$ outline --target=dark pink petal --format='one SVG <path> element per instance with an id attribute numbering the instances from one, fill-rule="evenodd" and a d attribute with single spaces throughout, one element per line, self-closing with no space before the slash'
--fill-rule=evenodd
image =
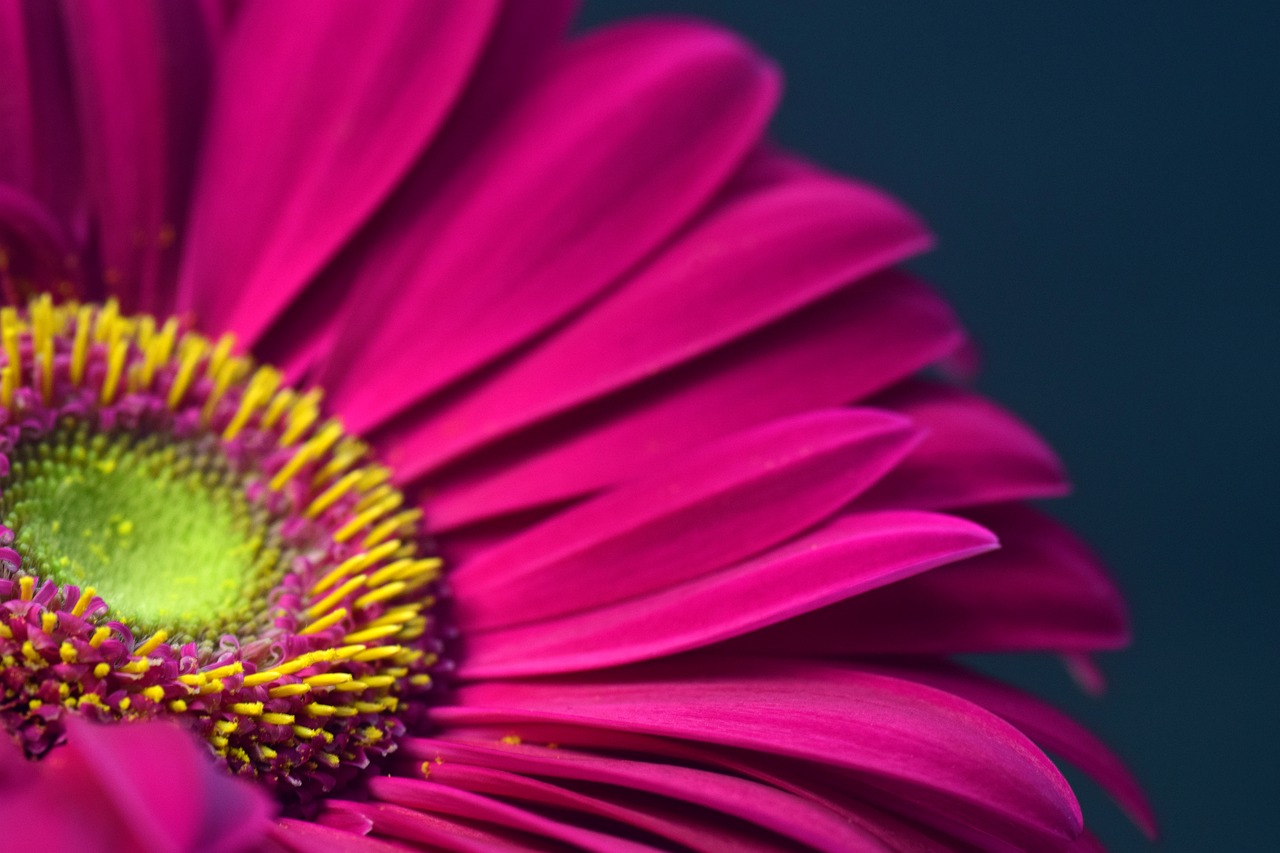
<path id="1" fill-rule="evenodd" d="M 491 682 L 460 687 L 456 696 L 457 705 L 432 709 L 431 717 L 443 725 L 559 722 L 689 739 L 804 759 L 852 771 L 872 790 L 879 790 L 897 809 L 910 811 L 926 822 L 932 816 L 1015 841 L 1043 842 L 1073 838 L 1081 832 L 1080 812 L 1068 785 L 1052 764 L 1019 731 L 975 705 L 944 692 L 909 682 L 841 667 L 789 661 L 697 656 L 659 664 L 641 665 L 614 672 L 609 677 L 542 679 L 536 682 Z"/>
<path id="2" fill-rule="evenodd" d="M 57 4 L 43 0 L 3 0 L 0 4 L 0 182 L 7 183 L 39 199 L 61 218 L 68 219 L 81 208 L 79 137 L 63 25 Z"/>
<path id="3" fill-rule="evenodd" d="M 952 835 L 940 835 L 914 818 L 897 816 L 865 801 L 865 788 L 842 778 L 834 786 L 827 778 L 836 770 L 809 762 L 751 751 L 621 731 L 566 724 L 518 724 L 518 731 L 527 738 L 550 746 L 512 745 L 512 726 L 450 728 L 440 736 L 445 742 L 476 748 L 549 752 L 558 757 L 566 755 L 566 746 L 588 750 L 583 756 L 584 763 L 591 766 L 611 754 L 643 755 L 659 761 L 658 774 L 664 769 L 713 768 L 735 778 L 747 779 L 800 798 L 820 810 L 828 810 L 856 831 L 882 839 L 891 849 L 919 853 L 971 853 L 972 848 Z M 406 743 L 406 750 L 413 753 L 417 740 Z M 690 794 L 691 800 L 699 801 L 697 794 Z"/>
<path id="4" fill-rule="evenodd" d="M 997 534 L 1003 546 L 998 551 L 939 568 L 730 642 L 737 648 L 801 654 L 947 654 L 969 652 L 1038 650 L 1075 651 L 1122 647 L 1128 640 L 1129 632 L 1123 600 L 1098 559 L 1064 527 L 1029 508 L 1009 504 L 969 514 L 972 518 Z"/>
<path id="5" fill-rule="evenodd" d="M 371 4 L 282 0 L 243 6 L 219 58 L 220 74 L 212 107 L 179 297 L 179 308 L 194 311 L 204 329 L 232 329 L 251 343 L 393 190 L 434 135 L 467 79 L 496 15 L 497 0 L 387 0 Z"/>
<path id="6" fill-rule="evenodd" d="M 945 355 L 964 339 L 951 311 L 932 291 L 899 273 L 885 273 L 687 366 L 536 429 L 523 432 L 442 476 L 426 479 L 428 512 L 438 531 L 485 518 L 573 498 L 668 464 L 676 454 L 714 439 L 774 419 L 855 400 L 883 388 Z M 391 445 L 385 452 L 407 481 L 421 473 L 413 460 Z"/>
<path id="7" fill-rule="evenodd" d="M 690 218 L 726 180 L 758 138 L 777 98 L 776 73 L 734 36 L 693 23 L 644 22 L 603 30 L 576 43 L 475 154 L 459 166 L 455 180 L 411 222 L 403 223 L 362 281 L 362 289 L 321 380 L 353 430 L 362 432 L 546 328 L 605 288 Z"/>
<path id="8" fill-rule="evenodd" d="M 1011 414 L 979 396 L 960 389 L 920 380 L 906 382 L 870 401 L 875 405 L 903 413 L 923 429 L 925 438 L 907 459 L 859 502 L 861 506 L 943 509 L 1058 496 L 1069 490 L 1066 475 L 1056 455 L 1034 432 Z"/>
<path id="9" fill-rule="evenodd" d="M 75 0 L 64 5 L 82 136 L 94 242 L 100 258 L 105 293 L 119 297 L 126 309 L 165 314 L 172 308 L 171 292 L 178 261 L 178 243 L 186 225 L 187 211 L 211 73 L 210 39 L 203 13 L 195 4 L 145 0 L 121 4 L 112 0 Z"/>
<path id="10" fill-rule="evenodd" d="M 470 792 L 521 801 L 521 806 L 535 810 L 554 809 L 553 814 L 570 822 L 582 822 L 582 815 L 590 815 L 594 826 L 609 834 L 611 828 L 599 825 L 598 818 L 613 821 L 619 828 L 610 834 L 624 837 L 636 835 L 639 830 L 667 839 L 693 850 L 731 850 L 755 853 L 783 853 L 794 849 L 792 845 L 754 827 L 745 826 L 723 814 L 711 814 L 642 796 L 630 791 L 611 788 L 600 791 L 598 796 L 496 769 L 451 762 L 430 767 L 430 783 L 394 778 L 375 782 L 372 787 L 376 796 L 414 806 L 415 801 L 402 799 L 405 792 L 411 792 L 431 803 L 434 791 L 440 784 Z M 612 839 L 603 849 L 613 850 L 619 839 Z M 566 811 L 580 814 L 565 816 Z"/>
<path id="11" fill-rule="evenodd" d="M 488 745 L 437 740 L 413 739 L 404 744 L 405 753 L 431 763 L 432 777 L 448 784 L 464 784 L 452 770 L 470 765 L 541 777 L 582 781 L 611 787 L 602 790 L 637 790 L 697 805 L 745 820 L 818 849 L 843 851 L 875 846 L 875 836 L 819 803 L 751 780 L 732 775 L 666 763 L 653 763 L 616 758 L 574 750 L 519 744 Z"/>
<path id="12" fill-rule="evenodd" d="M 228 853 L 250 849 L 267 833 L 275 806 L 261 788 L 230 776 L 214 765 L 204 746 L 175 724 L 154 722 L 99 726 L 72 716 L 67 721 L 67 745 L 56 748 L 39 762 L 27 762 L 6 738 L 0 748 L 0 819 L 11 833 L 14 827 L 30 826 L 41 850 L 74 850 L 204 851 Z"/>
<path id="13" fill-rule="evenodd" d="M 328 825 L 323 818 L 318 822 L 287 818 L 282 818 L 272 826 L 269 839 L 282 849 L 299 853 L 391 853 L 407 850 L 405 846 L 347 831 Z M 363 817 L 352 814 L 354 818 L 372 827 L 372 822 Z M 326 815 L 335 813 L 326 811 Z"/>
<path id="14" fill-rule="evenodd" d="M 37 200 L 25 192 L 0 182 L 0 249 L 4 254 L 4 262 L 0 269 L 0 295 L 7 304 L 21 304 L 38 282 L 53 282 L 62 297 L 79 293 L 76 257 L 72 240 L 61 223 Z"/>
<path id="15" fill-rule="evenodd" d="M 554 839 L 581 849 L 599 851 L 628 851 L 634 853 L 653 851 L 652 847 L 579 827 L 570 822 L 547 818 L 536 812 L 462 789 L 415 779 L 382 776 L 371 779 L 369 783 L 370 795 L 378 800 L 424 811 L 492 824 L 526 832 L 548 839 Z"/>
<path id="16" fill-rule="evenodd" d="M 503 5 L 469 80 L 431 141 L 427 154 L 421 157 L 380 208 L 306 288 L 304 298 L 295 299 L 254 346 L 255 352 L 266 362 L 275 364 L 296 380 L 305 378 L 329 353 L 351 305 L 367 295 L 367 281 L 378 279 L 380 270 L 392 260 L 392 243 L 403 250 L 416 250 L 416 244 L 395 236 L 420 216 L 425 205 L 438 198 L 457 175 L 458 165 L 474 154 L 478 140 L 492 137 L 515 103 L 532 88 L 558 54 L 578 4 L 573 0 L 542 0 L 536 3 L 506 1 Z"/>
<path id="17" fill-rule="evenodd" d="M 811 414 L 779 422 L 716 443 L 658 474 L 577 507 L 458 568 L 452 576 L 459 624 L 466 633 L 530 622 L 658 590 L 718 568 L 781 541 L 818 522 L 884 474 L 909 448 L 914 434 L 903 419 L 873 410 L 836 411 Z"/>
<path id="18" fill-rule="evenodd" d="M 996 548 L 996 538 L 980 526 L 949 516 L 907 512 L 882 512 L 844 517 L 780 548 L 730 568 L 606 606 L 505 630 L 469 633 L 460 672 L 467 679 L 538 675 L 612 666 L 684 651 L 742 634 L 940 565 Z"/>
<path id="19" fill-rule="evenodd" d="M 732 183 L 716 206 L 686 233 L 590 311 L 458 400 L 379 438 L 398 445 L 419 469 L 434 468 L 464 452 L 525 426 L 653 376 L 762 327 L 858 279 L 925 249 L 930 237 L 914 217 L 880 192 L 810 170 L 784 180 L 762 181 L 755 174 L 772 168 L 768 158 L 758 155 L 747 172 Z"/>
<path id="20" fill-rule="evenodd" d="M 476 822 L 444 816 L 393 804 L 329 800 L 327 806 L 331 809 L 345 809 L 363 816 L 370 820 L 379 836 L 409 842 L 403 845 L 397 844 L 396 849 L 457 851 L 461 853 L 505 853 L 526 853 L 530 851 L 564 851 L 564 845 L 555 841 L 524 833 L 512 832 L 491 825 L 479 826 Z"/>
<path id="21" fill-rule="evenodd" d="M 954 666 L 937 664 L 885 668 L 888 674 L 912 679 L 955 694 L 978 704 L 1007 720 L 1047 751 L 1054 753 L 1088 773 L 1114 797 L 1144 833 L 1154 839 L 1157 833 L 1154 814 L 1141 788 L 1125 766 L 1103 743 L 1067 715 L 1031 696 L 1001 683 Z"/>

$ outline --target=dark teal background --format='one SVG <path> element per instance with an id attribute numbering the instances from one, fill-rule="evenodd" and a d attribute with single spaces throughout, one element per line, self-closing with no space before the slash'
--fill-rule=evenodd
<path id="1" fill-rule="evenodd" d="M 789 84 L 774 130 L 781 142 L 834 169 L 868 179 L 907 201 L 932 224 L 940 247 L 915 266 L 950 297 L 983 347 L 986 365 L 979 386 L 1033 423 L 1064 456 L 1076 484 L 1075 496 L 1051 506 L 1105 554 L 1131 601 L 1136 635 L 1133 649 L 1102 659 L 1112 686 L 1101 701 L 1079 696 L 1052 660 L 1017 661 L 1001 670 L 1067 708 L 1111 742 L 1141 778 L 1159 814 L 1165 836 L 1155 849 L 1192 853 L 1280 849 L 1273 833 L 1280 790 L 1277 521 L 1278 365 L 1280 194 L 1276 163 L 1280 150 L 1280 3 L 939 2 L 600 0 L 586 4 L 588 24 L 662 9 L 713 18 L 741 32 L 780 62 Z M 1087 822 L 1114 851 L 1152 849 L 1097 790 L 1079 784 Z"/>

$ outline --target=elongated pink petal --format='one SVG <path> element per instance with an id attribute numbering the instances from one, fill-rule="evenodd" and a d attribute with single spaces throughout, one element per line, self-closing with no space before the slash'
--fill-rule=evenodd
<path id="1" fill-rule="evenodd" d="M 323 823 L 283 817 L 272 827 L 269 840 L 282 849 L 299 853 L 394 853 L 401 853 L 406 850 L 405 846 L 332 827 Z"/>
<path id="2" fill-rule="evenodd" d="M 438 740 L 414 739 L 403 745 L 407 753 L 432 764 L 432 776 L 454 785 L 446 767 L 473 765 L 535 776 L 575 780 L 638 790 L 694 804 L 746 820 L 817 849 L 841 851 L 874 845 L 875 837 L 834 812 L 810 800 L 739 776 L 665 763 L 652 763 L 615 758 L 567 749 L 552 749 L 530 745 L 486 745 Z"/>
<path id="3" fill-rule="evenodd" d="M 546 808 L 554 809 L 553 816 L 564 820 L 566 812 L 579 812 L 566 818 L 569 823 L 581 822 L 584 815 L 613 821 L 618 828 L 602 827 L 621 838 L 636 834 L 636 830 L 651 833 L 693 850 L 733 850 L 745 853 L 784 853 L 793 849 L 793 845 L 758 828 L 745 826 L 723 814 L 706 814 L 682 804 L 678 807 L 638 796 L 625 790 L 609 789 L 596 796 L 505 771 L 452 762 L 432 767 L 429 784 L 407 779 L 392 778 L 374 783 L 374 795 L 413 806 L 416 800 L 404 798 L 404 791 L 429 802 L 433 801 L 432 787 L 441 784 L 469 792 L 520 801 L 521 806 L 543 813 Z M 612 839 L 604 847 L 611 850 L 618 840 Z M 847 850 L 867 849 L 870 845 L 864 844 Z"/>
<path id="4" fill-rule="evenodd" d="M 1076 651 L 1119 647 L 1128 640 L 1128 626 L 1122 598 L 1098 560 L 1065 528 L 1030 508 L 1008 505 L 971 513 L 972 518 L 998 534 L 1001 550 L 934 570 L 730 642 L 738 648 L 809 654 L 953 654 L 967 652 L 1031 650 Z"/>
<path id="5" fill-rule="evenodd" d="M 590 765 L 612 753 L 649 756 L 662 762 L 658 768 L 713 768 L 734 778 L 747 779 L 800 798 L 820 809 L 829 810 L 847 825 L 882 839 L 891 849 L 921 853 L 971 853 L 975 850 L 955 836 L 939 833 L 919 822 L 916 816 L 901 817 L 867 802 L 865 787 L 842 779 L 833 784 L 828 778 L 834 771 L 830 767 L 759 752 L 601 728 L 559 723 L 521 723 L 517 728 L 531 740 L 551 746 L 511 745 L 511 725 L 451 727 L 440 736 L 445 742 L 491 750 L 498 743 L 502 750 L 544 750 L 563 757 L 565 746 L 586 750 L 584 761 Z M 410 741 L 406 748 L 412 752 L 415 741 Z"/>
<path id="6" fill-rule="evenodd" d="M 538 675 L 612 666 L 684 651 L 754 630 L 948 562 L 996 548 L 996 538 L 981 527 L 955 517 L 906 512 L 884 512 L 847 516 L 776 550 L 727 569 L 645 595 L 566 616 L 504 630 L 469 633 L 460 672 L 467 679 Z"/>
<path id="7" fill-rule="evenodd" d="M 380 777 L 370 780 L 370 793 L 379 800 L 429 812 L 440 813 L 528 832 L 547 839 L 555 839 L 582 849 L 602 852 L 615 850 L 621 853 L 644 853 L 655 849 L 649 846 L 578 827 L 569 822 L 549 819 L 535 812 L 463 789 L 420 780 L 392 777 Z"/>
<path id="8" fill-rule="evenodd" d="M 573 415 L 521 433 L 444 476 L 426 479 L 428 509 L 436 529 L 444 530 L 484 518 L 573 498 L 666 464 L 679 452 L 759 423 L 864 397 L 946 355 L 964 339 L 952 313 L 936 295 L 906 276 L 887 272 L 688 366 Z M 407 480 L 421 472 L 392 445 L 386 453 Z"/>
<path id="9" fill-rule="evenodd" d="M 761 133 L 777 95 L 776 73 L 734 36 L 696 24 L 639 23 L 603 31 L 580 41 L 476 154 L 460 166 L 456 180 L 413 222 L 401 224 L 398 242 L 383 249 L 377 270 L 366 274 L 362 292 L 321 378 L 354 430 L 363 431 L 544 329 L 598 293 L 686 222 L 732 173 Z"/>
<path id="10" fill-rule="evenodd" d="M 0 4 L 0 180 L 35 197 L 65 221 L 80 210 L 82 169 L 80 161 L 79 136 L 63 27 L 58 5 L 40 0 L 3 0 Z"/>
<path id="11" fill-rule="evenodd" d="M 872 404 L 903 413 L 924 430 L 924 439 L 908 458 L 861 501 L 860 505 L 942 509 L 1059 496 L 1069 490 L 1065 473 L 1055 453 L 1032 430 L 1008 412 L 968 391 L 915 379 L 875 398 Z"/>
<path id="12" fill-rule="evenodd" d="M 120 4 L 110 0 L 77 0 L 64 6 L 76 88 L 89 195 L 105 292 L 120 299 L 125 308 L 164 315 L 171 311 L 180 237 L 185 231 L 189 198 L 211 74 L 210 37 L 204 15 L 195 4 L 148 0 Z"/>
<path id="13" fill-rule="evenodd" d="M 442 850 L 460 853 L 524 853 L 528 851 L 563 851 L 564 845 L 556 841 L 487 825 L 482 827 L 471 821 L 392 804 L 329 800 L 327 808 L 348 810 L 370 820 L 376 833 L 384 839 L 394 839 L 400 850 Z"/>
<path id="14" fill-rule="evenodd" d="M 544 679 L 534 682 L 492 682 L 461 687 L 456 705 L 432 709 L 432 718 L 443 725 L 560 722 L 684 738 L 810 760 L 853 771 L 870 786 L 881 790 L 900 808 L 911 808 L 923 820 L 931 814 L 1001 837 L 1045 841 L 1074 838 L 1081 830 L 1080 812 L 1069 787 L 1052 764 L 1021 733 L 979 707 L 949 694 L 908 682 L 845 668 L 799 662 L 724 658 L 687 658 L 668 663 L 641 665 L 598 678 Z"/>
<path id="15" fill-rule="evenodd" d="M 195 312 L 204 328 L 233 330 L 252 343 L 398 184 L 436 132 L 469 76 L 496 15 L 497 0 L 388 0 L 372 4 L 284 0 L 243 6 L 222 52 L 178 306 Z"/>
<path id="16" fill-rule="evenodd" d="M 457 569 L 452 577 L 459 623 L 467 633 L 529 622 L 653 591 L 713 570 L 776 543 L 821 520 L 885 473 L 909 448 L 914 436 L 903 419 L 873 410 L 821 412 L 773 424 L 717 443 L 662 473 L 580 506 Z M 581 583 L 602 567 L 608 567 L 608 582 Z"/>
<path id="17" fill-rule="evenodd" d="M 73 716 L 66 721 L 68 744 L 54 749 L 39 762 L 27 762 L 6 738 L 0 753 L 0 818 L 11 833 L 19 826 L 37 826 L 40 850 L 126 850 L 157 851 L 199 850 L 214 853 L 237 853 L 251 848 L 266 834 L 275 807 L 261 787 L 233 778 L 215 766 L 207 752 L 188 732 L 171 723 L 155 722 L 100 726 Z M 74 814 L 67 814 L 68 803 L 74 803 Z"/>
<path id="18" fill-rule="evenodd" d="M 990 710 L 1016 726 L 1040 746 L 1082 769 L 1097 781 L 1125 810 L 1144 833 L 1154 839 L 1158 832 L 1153 811 L 1136 780 L 1120 760 L 1100 741 L 1086 729 L 1065 714 L 1039 700 L 1012 687 L 954 666 L 938 664 L 928 665 L 885 668 L 888 674 L 909 678 L 961 696 Z"/>
<path id="19" fill-rule="evenodd" d="M 494 135 L 515 103 L 528 93 L 558 56 L 578 3 L 574 0 L 542 0 L 536 3 L 504 1 L 472 75 L 430 143 L 428 153 L 421 157 L 383 205 L 306 288 L 302 297 L 294 300 L 255 345 L 254 351 L 295 378 L 306 377 L 329 354 L 351 306 L 368 297 L 368 283 L 392 258 L 393 243 L 403 249 L 419 248 L 412 242 L 401 244 L 394 235 L 422 214 L 423 206 L 438 198 L 456 176 L 460 164 L 475 152 L 477 141 Z"/>
<path id="20" fill-rule="evenodd" d="M 926 248 L 930 239 L 921 225 L 899 205 L 874 190 L 813 171 L 775 181 L 762 181 L 754 175 L 772 168 L 763 155 L 725 191 L 723 199 L 693 227 L 601 303 L 495 377 L 424 419 L 378 438 L 395 444 L 421 468 L 434 468 L 468 450 L 530 424 L 648 378 L 751 332 L 861 277 L 884 268 Z"/>

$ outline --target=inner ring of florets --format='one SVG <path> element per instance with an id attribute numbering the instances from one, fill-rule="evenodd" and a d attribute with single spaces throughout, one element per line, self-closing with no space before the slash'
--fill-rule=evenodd
<path id="1" fill-rule="evenodd" d="M 115 305 L 55 305 L 44 295 L 22 312 L 6 307 L 0 315 L 0 629 L 0 719 L 30 755 L 39 756 L 59 742 L 66 713 L 78 713 L 100 721 L 169 716 L 185 721 L 231 769 L 301 798 L 331 790 L 395 747 L 407 696 L 431 691 L 439 650 L 430 614 L 440 563 L 425 553 L 420 510 L 409 509 L 365 444 L 321 416 L 319 394 L 286 388 L 278 371 L 234 354 L 230 335 L 214 343 L 170 320 L 121 316 Z"/>

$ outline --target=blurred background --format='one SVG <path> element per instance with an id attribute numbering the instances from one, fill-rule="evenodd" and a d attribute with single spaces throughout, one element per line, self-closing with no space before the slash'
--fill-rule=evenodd
<path id="1" fill-rule="evenodd" d="M 1280 361 L 1280 180 L 1280 66 L 1277 61 L 1280 3 L 1155 2 L 985 3 L 731 0 L 589 0 L 583 26 L 661 10 L 715 19 L 747 36 L 783 67 L 788 88 L 774 128 L 779 141 L 827 166 L 886 188 L 920 212 L 938 234 L 939 248 L 913 265 L 948 295 L 983 348 L 985 367 L 978 386 L 1032 423 L 1062 454 L 1077 486 L 1074 496 L 1050 506 L 1107 557 L 1131 603 L 1136 640 L 1130 650 L 1102 658 L 1110 688 L 1101 700 L 1082 696 L 1050 659 L 1001 664 L 1001 672 L 1069 710 L 1112 744 L 1144 783 L 1162 822 L 1163 838 L 1153 849 L 1097 789 L 1073 775 L 1089 825 L 1113 851 L 1242 851 L 1275 849 L 1280 673 L 1277 562 L 1280 413 L 1276 376 Z"/>

